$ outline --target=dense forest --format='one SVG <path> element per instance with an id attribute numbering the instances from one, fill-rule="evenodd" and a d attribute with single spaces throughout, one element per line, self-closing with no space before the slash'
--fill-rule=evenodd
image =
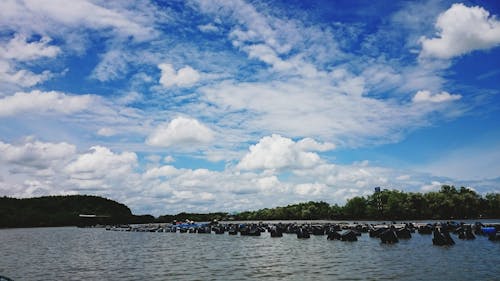
<path id="1" fill-rule="evenodd" d="M 500 193 L 493 193 L 487 194 L 483 197 L 472 190 L 464 187 L 458 189 L 453 186 L 443 185 L 438 192 L 421 193 L 405 192 L 394 190 L 383 190 L 364 197 L 355 197 L 348 200 L 344 206 L 332 205 L 325 202 L 309 202 L 290 205 L 283 207 L 269 208 L 232 214 L 223 212 L 209 213 L 181 213 L 174 215 L 164 215 L 157 218 L 150 215 L 137 216 L 132 214 L 131 210 L 125 205 L 102 197 L 83 195 L 59 196 L 51 196 L 23 199 L 0 197 L 0 227 L 26 227 L 49 226 L 90 225 L 98 223 L 103 224 L 141 223 L 183 221 L 187 219 L 196 221 L 227 220 L 312 220 L 320 219 L 339 220 L 404 220 L 427 219 L 457 219 L 500 218 Z M 79 214 L 89 214 L 98 215 L 98 218 L 80 218 Z"/>
<path id="2" fill-rule="evenodd" d="M 443 185 L 438 192 L 421 193 L 405 192 L 394 190 L 383 190 L 366 197 L 355 197 L 348 200 L 344 206 L 330 205 L 325 202 L 310 202 L 269 209 L 264 209 L 239 213 L 234 217 L 238 220 L 279 220 L 298 219 L 302 220 L 325 219 L 346 219 L 357 220 L 361 219 L 380 220 L 438 219 L 500 218 L 500 193 L 490 193 L 483 197 L 472 190 L 464 187 L 458 189 L 453 186 Z"/>
<path id="3" fill-rule="evenodd" d="M 102 197 L 82 195 L 72 195 L 70 196 L 48 196 L 44 197 L 20 199 L 4 197 L 0 197 L 0 227 L 24 227 L 47 226 L 59 226 L 85 224 L 86 220 L 79 217 L 80 214 L 92 214 L 100 216 L 100 218 L 90 220 L 109 223 L 124 223 L 138 219 L 132 214 L 130 209 L 125 205 Z"/>

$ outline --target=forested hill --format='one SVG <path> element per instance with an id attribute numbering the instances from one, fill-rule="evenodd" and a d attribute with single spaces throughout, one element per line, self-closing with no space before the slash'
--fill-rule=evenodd
<path id="1" fill-rule="evenodd" d="M 0 227 L 26 227 L 49 226 L 55 226 L 78 225 L 83 221 L 79 216 L 81 214 L 91 214 L 101 216 L 101 221 L 116 223 L 128 222 L 138 217 L 132 215 L 131 211 L 126 205 L 104 198 L 96 196 L 80 195 L 72 195 L 68 196 L 50 196 L 33 198 L 19 199 L 4 197 L 0 197 Z"/>

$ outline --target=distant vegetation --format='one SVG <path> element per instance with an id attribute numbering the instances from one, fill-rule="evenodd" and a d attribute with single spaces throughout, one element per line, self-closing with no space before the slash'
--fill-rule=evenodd
<path id="1" fill-rule="evenodd" d="M 78 195 L 73 195 L 69 196 L 50 196 L 34 198 L 19 199 L 4 197 L 0 197 L 0 227 L 26 227 L 49 226 L 57 226 L 76 225 L 87 222 L 79 217 L 80 214 L 93 214 L 102 216 L 102 218 L 93 220 L 112 223 L 122 223 L 137 220 L 137 217 L 132 215 L 131 210 L 125 205 L 111 200 L 96 196 Z"/>
<path id="2" fill-rule="evenodd" d="M 348 200 L 344 206 L 332 205 L 325 202 L 311 202 L 289 205 L 284 207 L 268 208 L 252 211 L 247 211 L 232 215 L 223 212 L 211 213 L 181 213 L 174 215 L 165 215 L 155 218 L 150 215 L 137 216 L 132 214 L 130 209 L 125 205 L 102 197 L 82 195 L 62 196 L 52 196 L 23 199 L 0 197 L 0 227 L 21 227 L 87 225 L 99 223 L 104 224 L 141 223 L 183 221 L 187 219 L 196 221 L 227 220 L 308 220 L 325 219 L 336 220 L 340 219 L 353 220 L 367 219 L 372 220 L 456 219 L 500 218 L 500 193 L 490 193 L 483 197 L 472 190 L 464 187 L 458 189 L 453 186 L 443 185 L 438 192 L 421 193 L 405 192 L 394 190 L 383 190 L 366 197 L 355 197 Z M 80 218 L 79 214 L 94 214 L 101 217 L 84 219 Z"/>
<path id="3" fill-rule="evenodd" d="M 223 220 L 228 219 L 229 215 L 229 214 L 224 212 L 204 213 L 189 213 L 184 212 L 174 215 L 164 215 L 160 216 L 155 220 L 158 222 L 167 222 L 169 223 L 175 220 L 181 222 L 181 221 L 190 220 L 198 222 L 205 222 L 215 220 Z"/>
<path id="4" fill-rule="evenodd" d="M 492 193 L 482 197 L 473 190 L 463 187 L 457 189 L 453 186 L 443 185 L 438 192 L 421 193 L 405 192 L 394 190 L 383 190 L 366 197 L 355 197 L 348 200 L 344 206 L 333 205 L 323 202 L 311 202 L 255 211 L 244 212 L 236 215 L 235 220 L 277 220 L 298 219 L 302 220 L 325 219 L 348 219 L 357 220 L 361 219 L 382 220 L 434 219 L 447 219 L 488 218 L 500 218 L 500 193 Z"/>

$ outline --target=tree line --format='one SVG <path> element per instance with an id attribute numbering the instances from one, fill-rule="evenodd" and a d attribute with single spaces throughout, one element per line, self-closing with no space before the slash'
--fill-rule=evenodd
<path id="1" fill-rule="evenodd" d="M 238 220 L 307 220 L 326 219 L 331 220 L 342 219 L 361 220 L 359 219 L 376 220 L 442 219 L 500 218 L 500 193 L 489 193 L 483 197 L 471 189 L 464 187 L 457 188 L 449 185 L 443 185 L 439 191 L 426 193 L 406 192 L 395 190 L 383 190 L 368 196 L 357 196 L 348 200 L 344 206 L 330 205 L 325 202 L 311 202 L 289 205 L 285 207 L 267 208 L 255 211 L 242 212 L 233 217 Z"/>

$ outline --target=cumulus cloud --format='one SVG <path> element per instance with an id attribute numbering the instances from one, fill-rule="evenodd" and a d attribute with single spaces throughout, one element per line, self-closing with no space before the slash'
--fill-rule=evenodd
<path id="1" fill-rule="evenodd" d="M 258 188 L 263 192 L 266 193 L 274 193 L 279 192 L 281 193 L 287 191 L 288 187 L 281 182 L 278 178 L 277 176 L 273 175 L 271 176 L 264 176 L 253 180 Z"/>
<path id="2" fill-rule="evenodd" d="M 23 167 L 27 167 L 39 169 L 45 169 L 51 167 L 55 162 L 67 160 L 76 153 L 76 146 L 64 142 L 58 143 L 46 143 L 29 139 L 24 143 L 17 145 L 6 143 L 0 141 L 0 162 L 7 164 L 14 164 Z"/>
<path id="3" fill-rule="evenodd" d="M 230 167 L 220 171 L 201 169 L 178 168 L 173 165 L 152 166 L 144 170 L 136 169 L 139 164 L 137 155 L 131 151 L 115 152 L 103 146 L 94 146 L 88 151 L 79 154 L 75 152 L 75 146 L 67 143 L 46 143 L 28 139 L 19 145 L 0 142 L 0 194 L 14 196 L 35 196 L 61 194 L 73 194 L 84 191 L 114 199 L 131 206 L 134 212 L 145 212 L 157 215 L 184 211 L 188 208 L 194 211 L 206 212 L 217 210 L 252 210 L 260 208 L 283 205 L 305 200 L 325 200 L 331 203 L 344 203 L 346 199 L 356 196 L 372 194 L 374 185 L 395 188 L 403 187 L 407 190 L 415 190 L 429 191 L 438 189 L 443 180 L 436 180 L 406 171 L 412 177 L 399 177 L 403 171 L 375 166 L 366 161 L 349 165 L 338 165 L 322 162 L 311 167 L 294 165 L 292 173 L 282 178 L 283 172 L 266 170 L 259 173 L 235 169 Z M 292 142 L 292 149 L 301 150 L 299 142 Z M 28 168 L 21 171 L 11 171 L 16 166 Z M 308 147 L 312 149 L 327 149 L 313 145 Z M 40 173 L 43 168 L 46 172 Z"/>
<path id="4" fill-rule="evenodd" d="M 319 155 L 310 151 L 323 151 L 332 149 L 334 147 L 329 144 L 321 144 L 311 139 L 304 139 L 298 142 L 294 142 L 294 141 L 276 134 L 264 137 L 255 145 L 250 146 L 249 151 L 241 160 L 236 167 L 243 170 L 265 169 L 300 168 L 306 168 L 311 167 L 321 162 Z"/>
<path id="5" fill-rule="evenodd" d="M 325 191 L 327 190 L 327 186 L 325 184 L 319 183 L 305 183 L 303 184 L 299 184 L 295 186 L 295 192 L 300 195 L 305 196 L 316 196 L 321 194 Z"/>
<path id="6" fill-rule="evenodd" d="M 79 181 L 98 181 L 110 178 L 114 179 L 125 178 L 134 171 L 133 170 L 137 165 L 137 155 L 132 152 L 113 153 L 109 148 L 101 146 L 94 146 L 86 153 L 78 156 L 77 159 L 67 165 L 64 171 L 69 174 L 72 179 Z"/>
<path id="7" fill-rule="evenodd" d="M 177 175 L 182 171 L 180 171 L 174 167 L 169 165 L 164 165 L 166 166 L 157 167 L 149 169 L 145 172 L 143 176 L 146 178 L 150 178 L 167 177 L 175 175 Z"/>
<path id="8" fill-rule="evenodd" d="M 440 93 L 433 94 L 429 91 L 425 90 L 421 90 L 416 93 L 412 99 L 413 103 L 421 103 L 425 102 L 438 103 L 452 101 L 461 99 L 462 96 L 458 94 L 451 94 L 447 92 L 444 91 Z"/>
<path id="9" fill-rule="evenodd" d="M 201 202 L 206 201 L 212 201 L 216 198 L 215 195 L 211 194 L 212 193 L 204 192 L 196 193 L 190 190 L 178 191 L 174 190 L 173 193 L 174 196 L 171 200 L 172 202 L 185 201 Z"/>
<path id="10" fill-rule="evenodd" d="M 424 37 L 421 39 L 422 49 L 420 55 L 423 57 L 434 57 L 447 59 L 469 53 L 475 50 L 483 50 L 492 48 L 500 45 L 500 23 L 495 16 L 490 16 L 489 12 L 480 6 L 468 7 L 460 3 L 452 5 L 448 10 L 438 16 L 435 26 L 438 31 L 437 37 L 433 38 L 428 38 Z"/>
<path id="11" fill-rule="evenodd" d="M 15 115 L 21 113 L 57 113 L 68 114 L 85 110 L 92 104 L 92 96 L 88 95 L 73 96 L 54 91 L 44 92 L 37 90 L 29 92 L 18 92 L 11 96 L 7 96 L 1 99 L 0 100 L 0 117 Z"/>
<path id="12" fill-rule="evenodd" d="M 168 123 L 160 124 L 148 137 L 146 141 L 148 145 L 164 147 L 175 146 L 189 146 L 210 143 L 214 138 L 214 134 L 212 130 L 195 119 L 181 117 L 177 117 Z"/>
<path id="13" fill-rule="evenodd" d="M 300 150 L 309 151 L 316 151 L 320 152 L 332 150 L 335 148 L 335 145 L 331 143 L 327 142 L 320 143 L 311 138 L 304 138 L 297 142 L 296 145 Z"/>
<path id="14" fill-rule="evenodd" d="M 181 68 L 177 71 L 174 69 L 173 65 L 163 63 L 158 65 L 161 71 L 160 84 L 167 88 L 176 86 L 179 87 L 187 87 L 191 86 L 195 84 L 199 81 L 201 77 L 200 73 L 196 70 L 188 66 Z"/>

